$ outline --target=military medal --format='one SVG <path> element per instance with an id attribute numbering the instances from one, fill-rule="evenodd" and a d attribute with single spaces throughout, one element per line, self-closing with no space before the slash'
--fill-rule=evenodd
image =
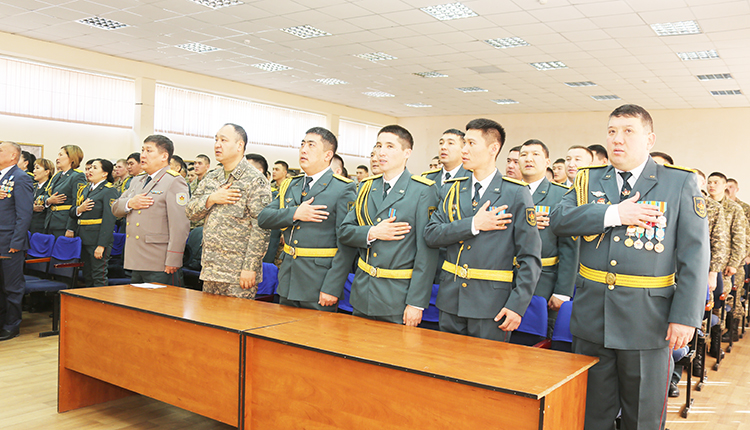
<path id="1" fill-rule="evenodd" d="M 390 210 L 389 208 L 388 216 L 389 218 L 394 217 L 395 217 L 396 213 L 396 209 L 392 208 Z"/>
<path id="2" fill-rule="evenodd" d="M 653 228 L 648 228 L 650 229 L 646 229 L 645 234 L 647 241 L 644 245 L 644 248 L 649 251 L 650 251 L 654 249 L 654 245 L 651 241 L 654 237 L 655 232 Z"/>
<path id="3" fill-rule="evenodd" d="M 654 251 L 658 253 L 660 253 L 664 251 L 664 246 L 661 242 L 663 241 L 665 235 L 665 231 L 663 227 L 658 227 L 656 230 L 655 235 L 658 242 L 654 247 Z"/>
<path id="4" fill-rule="evenodd" d="M 661 243 L 657 243 L 654 247 L 654 251 L 658 253 L 662 253 L 664 250 L 664 245 Z"/>
<path id="5" fill-rule="evenodd" d="M 641 237 L 642 237 L 645 230 L 644 228 L 640 227 L 636 227 L 636 232 L 637 240 L 634 242 L 633 247 L 638 250 L 642 249 L 644 247 L 644 243 L 641 241 Z"/>
<path id="6" fill-rule="evenodd" d="M 635 226 L 628 226 L 626 232 L 627 239 L 623 242 L 626 247 L 632 247 L 634 243 L 633 239 L 632 238 L 635 234 Z"/>

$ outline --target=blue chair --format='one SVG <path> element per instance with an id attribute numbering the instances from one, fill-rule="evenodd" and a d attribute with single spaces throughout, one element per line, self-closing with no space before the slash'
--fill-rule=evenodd
<path id="1" fill-rule="evenodd" d="M 49 260 L 45 260 L 51 256 L 53 247 L 55 242 L 55 236 L 39 233 L 35 233 L 30 237 L 29 244 L 29 248 L 26 253 L 27 258 L 25 266 L 25 271 L 29 271 L 33 273 L 41 274 L 46 273 Z M 24 274 L 25 278 L 27 282 L 36 281 L 41 277 Z"/>
<path id="2" fill-rule="evenodd" d="M 267 263 L 262 263 L 263 279 L 259 285 L 256 294 L 256 301 L 272 302 L 279 283 L 278 280 L 278 267 L 273 264 Z"/>
<path id="3" fill-rule="evenodd" d="M 422 321 L 437 323 L 439 322 L 439 310 L 436 306 L 436 300 L 439 288 L 439 284 L 433 284 L 432 289 L 431 295 L 428 308 L 423 311 Z"/>
<path id="4" fill-rule="evenodd" d="M 113 243 L 108 264 L 108 285 L 125 285 L 130 284 L 131 278 L 126 276 L 124 268 L 124 259 L 123 254 L 126 236 L 124 233 L 113 233 Z"/>
<path id="5" fill-rule="evenodd" d="M 344 313 L 353 313 L 353 308 L 350 303 L 350 299 L 351 289 L 355 275 L 354 273 L 350 273 L 348 276 L 344 286 L 344 297 L 338 301 L 338 309 Z"/>
<path id="6" fill-rule="evenodd" d="M 560 307 L 553 331 L 551 341 L 552 339 L 551 349 L 556 350 L 570 352 L 572 351 L 572 335 L 570 331 L 570 323 L 572 311 L 572 301 L 565 301 Z"/>
<path id="7" fill-rule="evenodd" d="M 110 254 L 112 256 L 119 256 L 123 254 L 125 243 L 126 235 L 122 233 L 113 233 L 113 243 L 112 248 Z"/>
<path id="8" fill-rule="evenodd" d="M 532 299 L 522 319 L 521 323 L 511 336 L 510 343 L 532 346 L 546 338 L 548 321 L 547 302 L 542 296 L 532 296 Z"/>

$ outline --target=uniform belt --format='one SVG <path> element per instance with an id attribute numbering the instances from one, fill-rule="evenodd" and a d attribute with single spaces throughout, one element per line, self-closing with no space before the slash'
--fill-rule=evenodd
<path id="1" fill-rule="evenodd" d="M 100 224 L 102 223 L 102 219 L 79 219 L 78 221 L 78 225 L 95 225 Z"/>
<path id="2" fill-rule="evenodd" d="M 358 263 L 358 267 L 362 270 L 367 273 L 371 276 L 376 278 L 397 279 L 409 279 L 412 277 L 413 269 L 385 269 L 374 267 L 370 265 L 360 258 L 359 257 Z"/>
<path id="3" fill-rule="evenodd" d="M 461 267 L 447 261 L 443 261 L 442 269 L 448 272 L 464 279 L 476 279 L 503 282 L 512 282 L 513 278 L 513 272 L 509 270 L 501 270 L 475 269 L 469 268 L 465 265 Z"/>
<path id="4" fill-rule="evenodd" d="M 554 256 L 556 257 L 542 258 L 541 257 L 541 262 L 543 267 L 547 267 L 557 265 L 559 261 L 559 256 Z M 514 266 L 518 266 L 516 257 L 514 257 L 513 264 Z"/>
<path id="5" fill-rule="evenodd" d="M 71 209 L 72 207 L 72 205 L 53 205 L 49 208 L 53 211 L 66 211 Z"/>
<path id="6" fill-rule="evenodd" d="M 334 257 L 339 249 L 335 248 L 302 248 L 292 247 L 284 243 L 283 251 L 294 258 L 301 257 Z"/>
<path id="7" fill-rule="evenodd" d="M 661 288 L 671 286 L 675 284 L 675 275 L 673 274 L 666 276 L 644 276 L 617 274 L 609 272 L 600 271 L 589 268 L 581 264 L 579 273 L 583 278 L 612 286 L 618 286 L 636 288 Z"/>

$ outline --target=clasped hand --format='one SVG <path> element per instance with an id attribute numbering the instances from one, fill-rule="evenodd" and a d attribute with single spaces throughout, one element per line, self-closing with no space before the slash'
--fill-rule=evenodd
<path id="1" fill-rule="evenodd" d="M 621 223 L 622 225 L 642 227 L 648 229 L 657 223 L 658 218 L 664 214 L 654 206 L 643 204 L 638 204 L 637 202 L 640 196 L 640 192 L 636 192 L 635 195 L 621 202 L 617 205 Z"/>
<path id="2" fill-rule="evenodd" d="M 328 218 L 329 213 L 324 210 L 328 207 L 325 205 L 312 205 L 314 198 L 314 196 L 308 200 L 301 203 L 297 208 L 293 216 L 293 221 L 314 222 L 322 222 Z"/>
<path id="3" fill-rule="evenodd" d="M 477 210 L 477 213 L 474 217 L 474 226 L 477 230 L 482 231 L 502 230 L 507 229 L 507 224 L 511 223 L 512 214 L 508 213 L 500 213 L 508 208 L 507 204 L 487 211 L 490 203 L 491 202 L 487 201 Z"/>

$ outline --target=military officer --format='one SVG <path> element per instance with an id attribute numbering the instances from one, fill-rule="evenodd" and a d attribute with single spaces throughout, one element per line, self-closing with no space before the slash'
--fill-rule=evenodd
<path id="1" fill-rule="evenodd" d="M 282 305 L 336 312 L 338 300 L 343 296 L 343 288 L 357 252 L 355 248 L 341 244 L 337 236 L 338 228 L 344 220 L 356 197 L 356 187 L 353 180 L 332 172 L 330 164 L 337 149 L 337 139 L 328 129 L 315 127 L 307 131 L 299 149 L 300 167 L 305 173 L 282 181 L 278 195 L 271 204 L 261 211 L 258 220 L 261 228 L 284 230 L 284 253 L 279 272 L 278 294 Z"/>
<path id="2" fill-rule="evenodd" d="M 31 234 L 38 233 L 45 233 L 45 223 L 48 210 L 43 203 L 47 199 L 46 191 L 47 185 L 55 170 L 54 166 L 50 160 L 43 158 L 39 158 L 34 163 L 34 183 L 33 187 L 34 195 L 33 194 L 34 202 L 32 220 L 31 225 L 29 230 Z"/>
<path id="3" fill-rule="evenodd" d="M 544 143 L 535 139 L 526 141 L 523 145 L 520 152 L 519 165 L 524 181 L 528 183 L 531 192 L 536 214 L 536 220 L 542 242 L 542 271 L 533 295 L 544 297 L 547 301 L 549 309 L 548 322 L 548 335 L 551 336 L 556 319 L 557 312 L 564 301 L 569 301 L 573 294 L 578 262 L 578 243 L 570 236 L 558 237 L 548 228 L 551 209 L 555 208 L 568 190 L 566 186 L 549 181 L 545 176 L 545 172 L 550 163 L 548 148 Z"/>
<path id="4" fill-rule="evenodd" d="M 416 175 L 412 176 L 406 168 L 406 163 L 412 151 L 413 139 L 409 131 L 398 125 L 389 125 L 379 131 L 375 150 L 382 173 L 366 179 L 360 185 L 354 209 L 349 212 L 339 231 L 339 237 L 342 244 L 359 249 L 358 269 L 356 273 L 350 298 L 354 315 L 416 327 L 421 322 L 423 310 L 428 307 L 437 263 L 438 250 L 427 247 L 424 238 L 424 233 L 430 214 L 438 205 L 438 191 L 434 181 Z"/>
<path id="5" fill-rule="evenodd" d="M 187 215 L 193 222 L 204 218 L 201 280 L 203 280 L 203 292 L 249 299 L 254 299 L 258 284 L 263 280 L 262 262 L 269 245 L 269 231 L 258 226 L 258 217 L 262 209 L 271 203 L 271 192 L 269 183 L 263 174 L 244 157 L 247 140 L 247 134 L 241 126 L 229 123 L 221 127 L 215 137 L 214 149 L 215 157 L 222 167 L 208 172 L 197 188 L 186 209 Z"/>
<path id="6" fill-rule="evenodd" d="M 75 145 L 66 145 L 60 149 L 56 162 L 57 171 L 48 184 L 44 194 L 48 196 L 44 202 L 45 207 L 49 209 L 45 221 L 45 229 L 47 233 L 58 237 L 63 235 L 73 237 L 76 224 L 74 220 L 70 218 L 68 214 L 87 183 L 84 173 L 79 167 L 84 155 L 82 149 Z"/>
<path id="7" fill-rule="evenodd" d="M 112 206 L 112 212 L 117 217 L 126 217 L 127 232 L 124 253 L 124 268 L 132 271 L 131 283 L 154 282 L 178 286 L 182 286 L 182 262 L 185 245 L 189 232 L 189 222 L 185 214 L 184 208 L 188 201 L 188 188 L 185 179 L 178 173 L 168 169 L 170 158 L 175 150 L 171 139 L 161 135 L 150 135 L 144 141 L 140 158 L 140 164 L 144 172 L 133 178 L 129 187 Z"/>
<path id="8" fill-rule="evenodd" d="M 469 176 L 471 172 L 468 172 L 463 168 L 461 155 L 461 151 L 464 145 L 464 132 L 456 129 L 449 129 L 444 132 L 439 141 L 439 160 L 442 165 L 442 167 L 423 172 L 422 176 L 434 181 L 439 189 L 445 182 L 445 181 L 452 178 Z"/>
<path id="9" fill-rule="evenodd" d="M 525 183 L 499 174 L 495 162 L 505 140 L 505 132 L 501 125 L 489 119 L 475 119 L 468 123 L 462 155 L 465 168 L 474 172 L 470 178 L 462 177 L 448 180 L 441 192 L 441 202 L 426 229 L 425 238 L 430 246 L 447 248 L 446 260 L 442 264 L 443 271 L 436 304 L 440 311 L 439 324 L 442 331 L 508 342 L 510 333 L 518 327 L 531 299 L 541 271 L 541 241 L 537 227 L 532 198 Z M 518 266 L 517 275 L 513 273 L 515 255 Z"/>
<path id="10" fill-rule="evenodd" d="M 623 430 L 664 428 L 666 409 L 666 393 L 670 382 L 671 350 L 684 347 L 700 325 L 703 317 L 709 260 L 709 249 L 705 201 L 698 188 L 695 173 L 686 169 L 657 165 L 648 155 L 656 139 L 650 114 L 638 105 L 622 105 L 610 114 L 607 132 L 607 148 L 611 166 L 597 166 L 581 169 L 575 179 L 574 188 L 552 212 L 550 222 L 553 233 L 562 236 L 581 236 L 579 273 L 571 320 L 574 352 L 599 357 L 599 362 L 589 370 L 585 426 L 587 430 L 611 429 L 620 409 Z"/>
<path id="11" fill-rule="evenodd" d="M 506 159 L 506 165 L 505 176 L 514 179 L 521 181 L 522 177 L 519 167 L 519 155 L 521 147 L 517 146 L 512 148 L 511 148 Z"/>
<path id="12" fill-rule="evenodd" d="M 86 175 L 90 185 L 84 188 L 82 195 L 78 199 L 77 205 L 70 210 L 70 215 L 77 223 L 76 235 L 82 239 L 81 258 L 84 264 L 83 271 L 85 285 L 90 287 L 105 286 L 108 282 L 107 278 L 108 274 L 107 266 L 113 241 L 113 233 L 116 219 L 111 210 L 112 206 L 121 194 L 113 184 L 113 164 L 107 159 L 95 159 L 87 171 Z"/>

